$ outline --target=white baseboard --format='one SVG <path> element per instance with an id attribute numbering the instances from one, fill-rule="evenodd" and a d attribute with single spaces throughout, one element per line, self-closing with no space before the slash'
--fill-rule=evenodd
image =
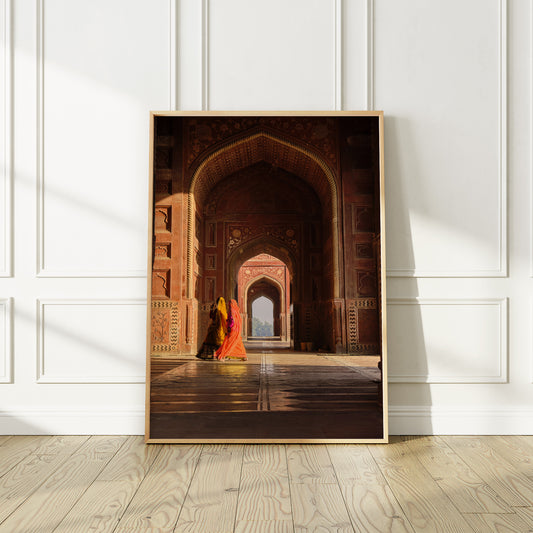
<path id="1" fill-rule="evenodd" d="M 93 407 L 81 408 L 31 408 L 7 409 L 0 411 L 0 435 L 144 435 L 145 413 L 144 407 L 124 409 L 104 409 L 98 410 Z"/>
<path id="2" fill-rule="evenodd" d="M 390 406 L 389 411 L 389 434 L 394 435 L 533 435 L 533 408 L 515 407 L 457 408 L 422 406 Z"/>
<path id="3" fill-rule="evenodd" d="M 391 435 L 445 435 L 449 434 L 480 435 L 498 435 L 511 434 L 533 435 L 533 408 L 515 407 L 499 408 L 454 408 L 407 406 L 389 407 L 389 431 Z M 145 414 L 144 407 L 125 409 L 100 409 L 88 408 L 33 408 L 7 409 L 0 412 L 0 435 L 144 435 Z"/>

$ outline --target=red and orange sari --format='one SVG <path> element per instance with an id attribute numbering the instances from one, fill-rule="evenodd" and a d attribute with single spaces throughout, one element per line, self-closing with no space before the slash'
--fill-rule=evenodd
<path id="1" fill-rule="evenodd" d="M 223 361 L 227 358 L 232 358 L 244 360 L 247 360 L 246 350 L 245 350 L 241 336 L 242 324 L 242 319 L 240 314 L 240 310 L 236 301 L 233 298 L 230 302 L 227 324 L 228 324 L 228 332 L 225 337 L 221 347 L 215 352 L 215 358 Z"/>

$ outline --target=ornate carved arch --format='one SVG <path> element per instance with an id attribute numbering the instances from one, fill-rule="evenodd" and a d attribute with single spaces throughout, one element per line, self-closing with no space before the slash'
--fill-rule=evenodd
<path id="1" fill-rule="evenodd" d="M 192 298 L 194 293 L 193 283 L 194 241 L 196 218 L 195 214 L 197 203 L 203 205 L 208 193 L 216 183 L 236 171 L 262 160 L 267 161 L 299 176 L 308 182 L 317 193 L 323 204 L 323 214 L 331 223 L 334 278 L 333 297 L 339 297 L 339 242 L 338 231 L 339 211 L 335 175 L 327 163 L 318 155 L 307 148 L 298 145 L 292 141 L 282 139 L 269 132 L 258 132 L 243 138 L 232 141 L 210 154 L 198 165 L 191 178 L 188 195 L 187 244 L 187 297 Z"/>

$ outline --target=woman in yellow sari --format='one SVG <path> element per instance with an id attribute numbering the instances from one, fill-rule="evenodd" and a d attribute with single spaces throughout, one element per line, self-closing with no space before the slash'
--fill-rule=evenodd
<path id="1" fill-rule="evenodd" d="M 210 315 L 211 322 L 208 327 L 206 337 L 196 356 L 198 359 L 214 359 L 214 355 L 216 351 L 223 343 L 226 334 L 227 320 L 228 315 L 225 301 L 223 297 L 219 297 L 216 303 L 211 306 Z"/>

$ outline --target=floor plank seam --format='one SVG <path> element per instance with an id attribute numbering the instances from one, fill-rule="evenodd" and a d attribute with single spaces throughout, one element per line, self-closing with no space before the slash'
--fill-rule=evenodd
<path id="1" fill-rule="evenodd" d="M 131 504 L 134 500 L 137 493 L 140 489 L 148 475 L 153 465 L 158 457 L 162 451 L 162 445 L 159 445 L 160 447 L 158 451 L 154 456 L 153 460 L 150 463 L 142 479 L 135 490 L 133 492 L 132 496 L 122 512 L 119 517 L 111 533 L 115 532 L 117 528 L 119 528 L 122 520 L 125 515 Z M 159 446 L 157 445 L 151 445 L 154 446 Z"/>
<path id="2" fill-rule="evenodd" d="M 233 531 L 235 531 L 237 526 L 237 518 L 239 509 L 239 505 L 241 493 L 242 481 L 242 475 L 243 471 L 244 459 L 245 454 L 243 448 L 243 451 L 241 459 L 241 467 L 239 477 L 239 484 L 237 494 L 237 501 L 235 507 L 234 520 Z"/>
<path id="3" fill-rule="evenodd" d="M 331 457 L 330 451 L 330 447 L 326 445 L 326 450 L 329 458 L 336 481 L 336 485 L 338 486 L 348 517 L 354 533 L 357 533 L 357 531 L 352 515 L 348 506 L 343 492 L 341 488 L 341 484 L 334 464 Z M 364 446 L 367 448 L 369 447 Z"/>
<path id="4" fill-rule="evenodd" d="M 288 459 L 288 453 L 287 444 L 283 444 L 285 452 L 285 459 L 287 470 L 287 476 L 289 495 L 289 500 L 291 512 L 292 525 L 293 533 L 295 532 L 296 525 L 294 519 L 294 507 L 291 486 L 291 482 L 289 466 Z"/>
<path id="5" fill-rule="evenodd" d="M 190 489 L 196 474 L 202 456 L 207 446 L 206 445 L 202 445 L 194 466 L 194 468 L 189 480 L 186 491 L 183 498 L 179 512 L 177 514 L 176 520 L 172 530 L 172 532 L 175 532 L 178 525 L 184 507 L 187 500 L 189 496 Z M 162 445 L 165 446 L 173 446 L 171 445 Z"/>
<path id="6" fill-rule="evenodd" d="M 98 473 L 76 500 L 74 501 L 72 505 L 65 513 L 63 517 L 53 531 L 57 530 L 72 510 L 88 491 L 92 485 L 92 484 L 96 482 L 104 469 L 109 464 L 119 451 L 127 442 L 127 437 L 116 451 L 108 460 L 102 467 Z"/>

